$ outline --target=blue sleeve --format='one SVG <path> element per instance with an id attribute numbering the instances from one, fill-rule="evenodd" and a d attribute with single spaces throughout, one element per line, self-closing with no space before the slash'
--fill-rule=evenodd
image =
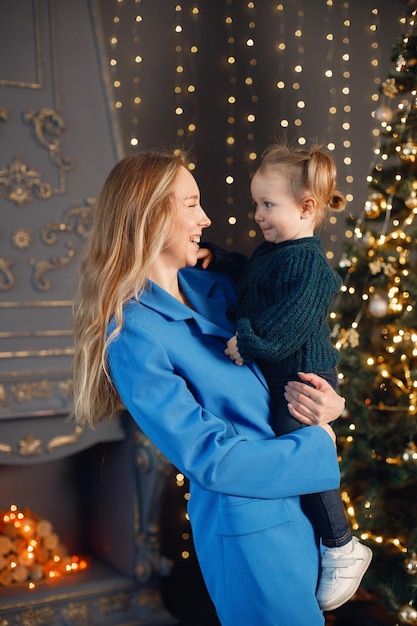
<path id="1" fill-rule="evenodd" d="M 279 438 L 252 440 L 239 433 L 232 422 L 207 410 L 198 397 L 198 390 L 193 394 L 183 375 L 175 369 L 169 359 L 163 344 L 149 329 L 132 326 L 128 332 L 124 329 L 119 337 L 109 345 L 109 363 L 111 376 L 125 406 L 147 436 L 173 464 L 189 478 L 206 490 L 237 496 L 273 499 L 337 488 L 339 484 L 339 469 L 334 445 L 330 437 L 322 428 L 313 426 Z"/>

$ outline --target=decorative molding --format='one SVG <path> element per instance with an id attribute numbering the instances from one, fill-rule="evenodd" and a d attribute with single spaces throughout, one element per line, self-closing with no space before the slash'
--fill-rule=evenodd
<path id="1" fill-rule="evenodd" d="M 46 446 L 48 452 L 52 453 L 54 449 L 68 445 L 76 444 L 77 442 L 83 434 L 84 430 L 81 426 L 76 426 L 72 432 L 67 435 L 57 436 L 51 439 Z"/>
<path id="2" fill-rule="evenodd" d="M 78 206 L 70 208 L 65 212 L 62 220 L 55 222 L 49 222 L 41 229 L 40 234 L 41 240 L 46 244 L 51 246 L 58 244 L 58 235 L 72 233 L 78 236 L 80 239 L 85 240 L 90 232 L 92 221 L 92 208 L 94 203 L 94 199 L 86 199 L 86 206 Z M 39 291 L 49 291 L 52 286 L 52 282 L 44 276 L 47 272 L 60 269 L 71 262 L 74 258 L 76 253 L 77 244 L 70 240 L 65 243 L 68 253 L 65 255 L 52 257 L 38 261 L 32 258 L 29 262 L 32 267 L 32 284 Z"/>
<path id="3" fill-rule="evenodd" d="M 70 434 L 55 436 L 45 443 L 33 433 L 28 433 L 17 442 L 18 455 L 25 458 L 43 455 L 45 450 L 51 455 L 56 449 L 77 444 L 84 432 L 83 427 L 77 425 Z M 13 456 L 13 446 L 8 443 L 0 442 L 0 452 L 5 453 L 9 458 Z"/>
<path id="4" fill-rule="evenodd" d="M 11 386 L 10 390 L 15 400 L 19 403 L 24 403 L 29 402 L 35 399 L 47 399 L 53 397 L 53 383 L 50 381 L 46 379 L 34 382 L 21 381 Z"/>
<path id="5" fill-rule="evenodd" d="M 74 353 L 74 347 L 67 347 L 65 348 L 39 349 L 40 350 L 14 350 L 4 351 L 0 352 L 0 359 L 11 358 L 43 357 L 60 356 L 72 356 Z"/>
<path id="6" fill-rule="evenodd" d="M 23 457 L 31 457 L 41 455 L 43 452 L 42 445 L 42 441 L 37 437 L 34 434 L 30 433 L 20 440 L 18 444 L 19 455 Z"/>
<path id="7" fill-rule="evenodd" d="M 9 167 L 4 167 L 0 168 L 0 197 L 5 195 L 6 199 L 18 206 L 22 206 L 33 200 L 33 193 L 40 199 L 47 199 L 51 197 L 52 193 L 52 188 L 50 184 L 42 181 L 41 176 L 36 170 L 30 169 L 28 165 L 19 157 L 15 157 Z"/>
<path id="8" fill-rule="evenodd" d="M 32 267 L 32 284 L 37 290 L 45 292 L 50 290 L 52 286 L 52 283 L 50 279 L 45 277 L 45 274 L 50 271 L 59 269 L 69 264 L 75 258 L 75 245 L 70 241 L 65 244 L 68 250 L 68 254 L 63 256 L 56 256 L 38 261 L 34 258 L 30 259 L 29 263 Z"/>
<path id="9" fill-rule="evenodd" d="M 95 604 L 102 616 L 108 615 L 116 611 L 120 611 L 123 612 L 128 611 L 131 605 L 131 596 L 127 591 L 122 591 L 117 593 L 102 597 L 96 600 Z"/>
<path id="10" fill-rule="evenodd" d="M 58 167 L 59 171 L 60 185 L 59 189 L 52 190 L 54 194 L 61 194 L 66 192 L 66 184 L 65 173 L 73 168 L 73 163 L 71 159 L 62 157 L 60 139 L 66 128 L 65 124 L 59 112 L 49 108 L 44 108 L 37 112 L 31 110 L 23 113 L 23 120 L 32 126 L 37 140 L 41 147 L 46 149 L 52 162 Z"/>
<path id="11" fill-rule="evenodd" d="M 11 446 L 7 444 L 0 443 L 0 452 L 6 454 L 9 459 L 12 455 L 13 451 L 12 446 Z M 0 625 L 1 626 L 1 622 Z"/>
<path id="12" fill-rule="evenodd" d="M 53 188 L 51 184 L 42 181 L 40 173 L 31 168 L 19 157 L 15 157 L 9 167 L 0 167 L 0 196 L 5 195 L 5 198 L 18 206 L 22 206 L 33 200 L 33 192 L 38 199 L 47 200 L 53 195 L 66 193 L 66 172 L 72 169 L 73 163 L 71 159 L 62 156 L 61 149 L 61 136 L 66 128 L 65 124 L 60 114 L 56 110 L 44 108 L 37 112 L 31 110 L 23 113 L 23 120 L 32 126 L 36 139 L 40 146 L 46 149 L 53 164 L 57 166 L 59 173 L 59 188 Z"/>
<path id="13" fill-rule="evenodd" d="M 33 236 L 31 230 L 21 227 L 12 233 L 10 237 L 10 241 L 13 247 L 19 251 L 23 251 L 31 247 L 33 240 Z"/>
<path id="14" fill-rule="evenodd" d="M 73 300 L 25 300 L 23 301 L 0 301 L 0 308 L 46 308 L 51 307 L 55 308 L 64 307 L 73 307 Z"/>
<path id="15" fill-rule="evenodd" d="M 44 87 L 44 83 L 42 61 L 41 29 L 40 8 L 40 4 L 39 0 L 32 0 L 33 12 L 34 35 L 35 39 L 33 43 L 36 56 L 35 58 L 36 66 L 36 81 L 30 82 L 14 80 L 8 80 L 0 79 L 0 86 L 9 86 L 34 89 L 41 89 Z M 20 5 L 18 10 L 21 10 Z"/>
<path id="16" fill-rule="evenodd" d="M 74 624 L 74 626 L 81 626 L 85 624 L 92 624 L 91 617 L 91 612 L 87 603 L 78 601 L 76 602 L 71 602 L 66 606 L 61 609 L 61 614 L 65 624 Z"/>
<path id="17" fill-rule="evenodd" d="M 94 199 L 87 199 L 85 206 L 71 208 L 66 211 L 61 222 L 48 222 L 45 227 L 41 230 L 41 240 L 48 245 L 53 245 L 57 243 L 58 237 L 58 233 L 74 233 L 84 240 L 86 239 L 90 231 L 92 223 L 92 208 L 94 203 Z"/>
<path id="18" fill-rule="evenodd" d="M 11 268 L 15 262 L 13 259 L 7 258 L 0 258 L 0 291 L 6 291 L 10 290 L 14 287 L 15 283 L 15 279 L 14 275 L 11 270 Z"/>
<path id="19" fill-rule="evenodd" d="M 47 371 L 25 372 L 20 371 L 10 372 L 1 372 L 0 377 L 0 417 L 38 415 L 39 403 L 43 403 L 45 414 L 49 415 L 56 414 L 69 413 L 72 406 L 73 383 L 70 369 L 64 370 Z M 50 448 L 56 448 L 59 442 L 54 442 Z M 30 356 L 26 352 L 25 356 Z"/>

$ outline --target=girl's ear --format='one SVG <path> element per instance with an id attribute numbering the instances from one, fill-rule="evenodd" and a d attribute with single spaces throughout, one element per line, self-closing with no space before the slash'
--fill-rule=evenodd
<path id="1" fill-rule="evenodd" d="M 306 219 L 311 218 L 317 206 L 317 203 L 314 197 L 305 197 L 303 200 L 302 204 L 301 215 L 302 219 Z"/>

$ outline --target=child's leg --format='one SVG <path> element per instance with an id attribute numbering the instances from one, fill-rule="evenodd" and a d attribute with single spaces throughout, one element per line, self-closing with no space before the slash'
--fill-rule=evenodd
<path id="1" fill-rule="evenodd" d="M 288 409 L 288 405 L 284 395 L 285 391 L 285 387 L 288 382 L 292 380 L 301 380 L 295 375 L 277 376 L 273 371 L 273 377 L 267 376 L 268 385 L 270 390 L 271 400 L 272 427 L 277 436 L 284 435 L 307 426 L 295 419 L 290 413 Z"/>
<path id="2" fill-rule="evenodd" d="M 303 507 L 311 521 L 322 537 L 322 542 L 326 547 L 322 559 L 322 569 L 316 596 L 322 610 L 327 611 L 334 610 L 349 600 L 356 592 L 369 566 L 372 556 L 371 550 L 356 539 L 351 534 L 338 490 L 332 490 L 325 492 L 303 496 L 302 501 Z"/>
<path id="3" fill-rule="evenodd" d="M 310 519 L 313 523 L 321 538 L 323 545 L 329 548 L 341 547 L 349 543 L 352 539 L 350 528 L 345 514 L 345 510 L 338 490 L 330 490 L 325 492 L 310 494 L 302 496 L 303 508 Z"/>
<path id="4" fill-rule="evenodd" d="M 290 413 L 284 394 L 286 384 L 291 380 L 295 380 L 300 382 L 304 382 L 296 374 L 283 376 L 276 374 L 272 366 L 268 367 L 266 363 L 263 371 L 266 376 L 271 394 L 272 408 L 272 426 L 276 435 L 283 435 L 308 426 L 296 420 Z M 337 378 L 336 369 L 323 372 L 315 372 L 326 380 L 335 388 L 337 387 Z M 304 383 L 310 385 L 310 383 Z"/>

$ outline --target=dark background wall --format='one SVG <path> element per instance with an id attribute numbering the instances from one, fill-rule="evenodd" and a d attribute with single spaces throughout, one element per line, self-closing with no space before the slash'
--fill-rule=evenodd
<path id="1" fill-rule="evenodd" d="M 264 148 L 276 138 L 286 136 L 291 143 L 301 138 L 315 138 L 325 146 L 334 143 L 333 155 L 339 168 L 339 187 L 352 198 L 348 209 L 358 215 L 367 196 L 366 180 L 377 138 L 374 133 L 379 127 L 371 113 L 384 104 L 384 97 L 379 97 L 379 85 L 394 66 L 390 58 L 392 46 L 404 29 L 400 21 L 406 11 L 402 0 L 286 0 L 285 4 L 270 0 L 231 0 L 170 2 L 166 0 L 112 2 L 100 0 L 109 58 L 118 62 L 110 69 L 126 151 L 164 146 L 186 147 L 191 150 L 196 164 L 195 174 L 201 189 L 203 205 L 214 222 L 206 237 L 222 245 L 248 252 L 261 241 L 252 219 L 248 180 Z M 345 233 L 344 215 L 320 234 L 330 257 L 337 263 Z M 232 185 L 224 182 L 227 175 L 234 176 Z M 195 124 L 195 131 L 187 131 L 189 123 Z M 277 88 L 278 81 L 285 81 L 285 88 Z M 175 111 L 178 105 L 184 110 L 180 116 Z M 191 94 L 187 89 L 190 84 L 196 88 Z M 235 103 L 227 102 L 230 95 L 235 97 Z M 227 62 L 230 55 L 236 59 L 234 63 Z M 193 45 L 198 47 L 198 52 L 190 52 Z M 251 122 L 246 118 L 251 114 L 256 118 Z M 254 159 L 248 157 L 251 152 L 259 156 Z M 132 147 L 132 137 L 139 142 Z M 304 101 L 303 109 L 296 104 Z M 234 144 L 226 143 L 231 136 Z"/>

